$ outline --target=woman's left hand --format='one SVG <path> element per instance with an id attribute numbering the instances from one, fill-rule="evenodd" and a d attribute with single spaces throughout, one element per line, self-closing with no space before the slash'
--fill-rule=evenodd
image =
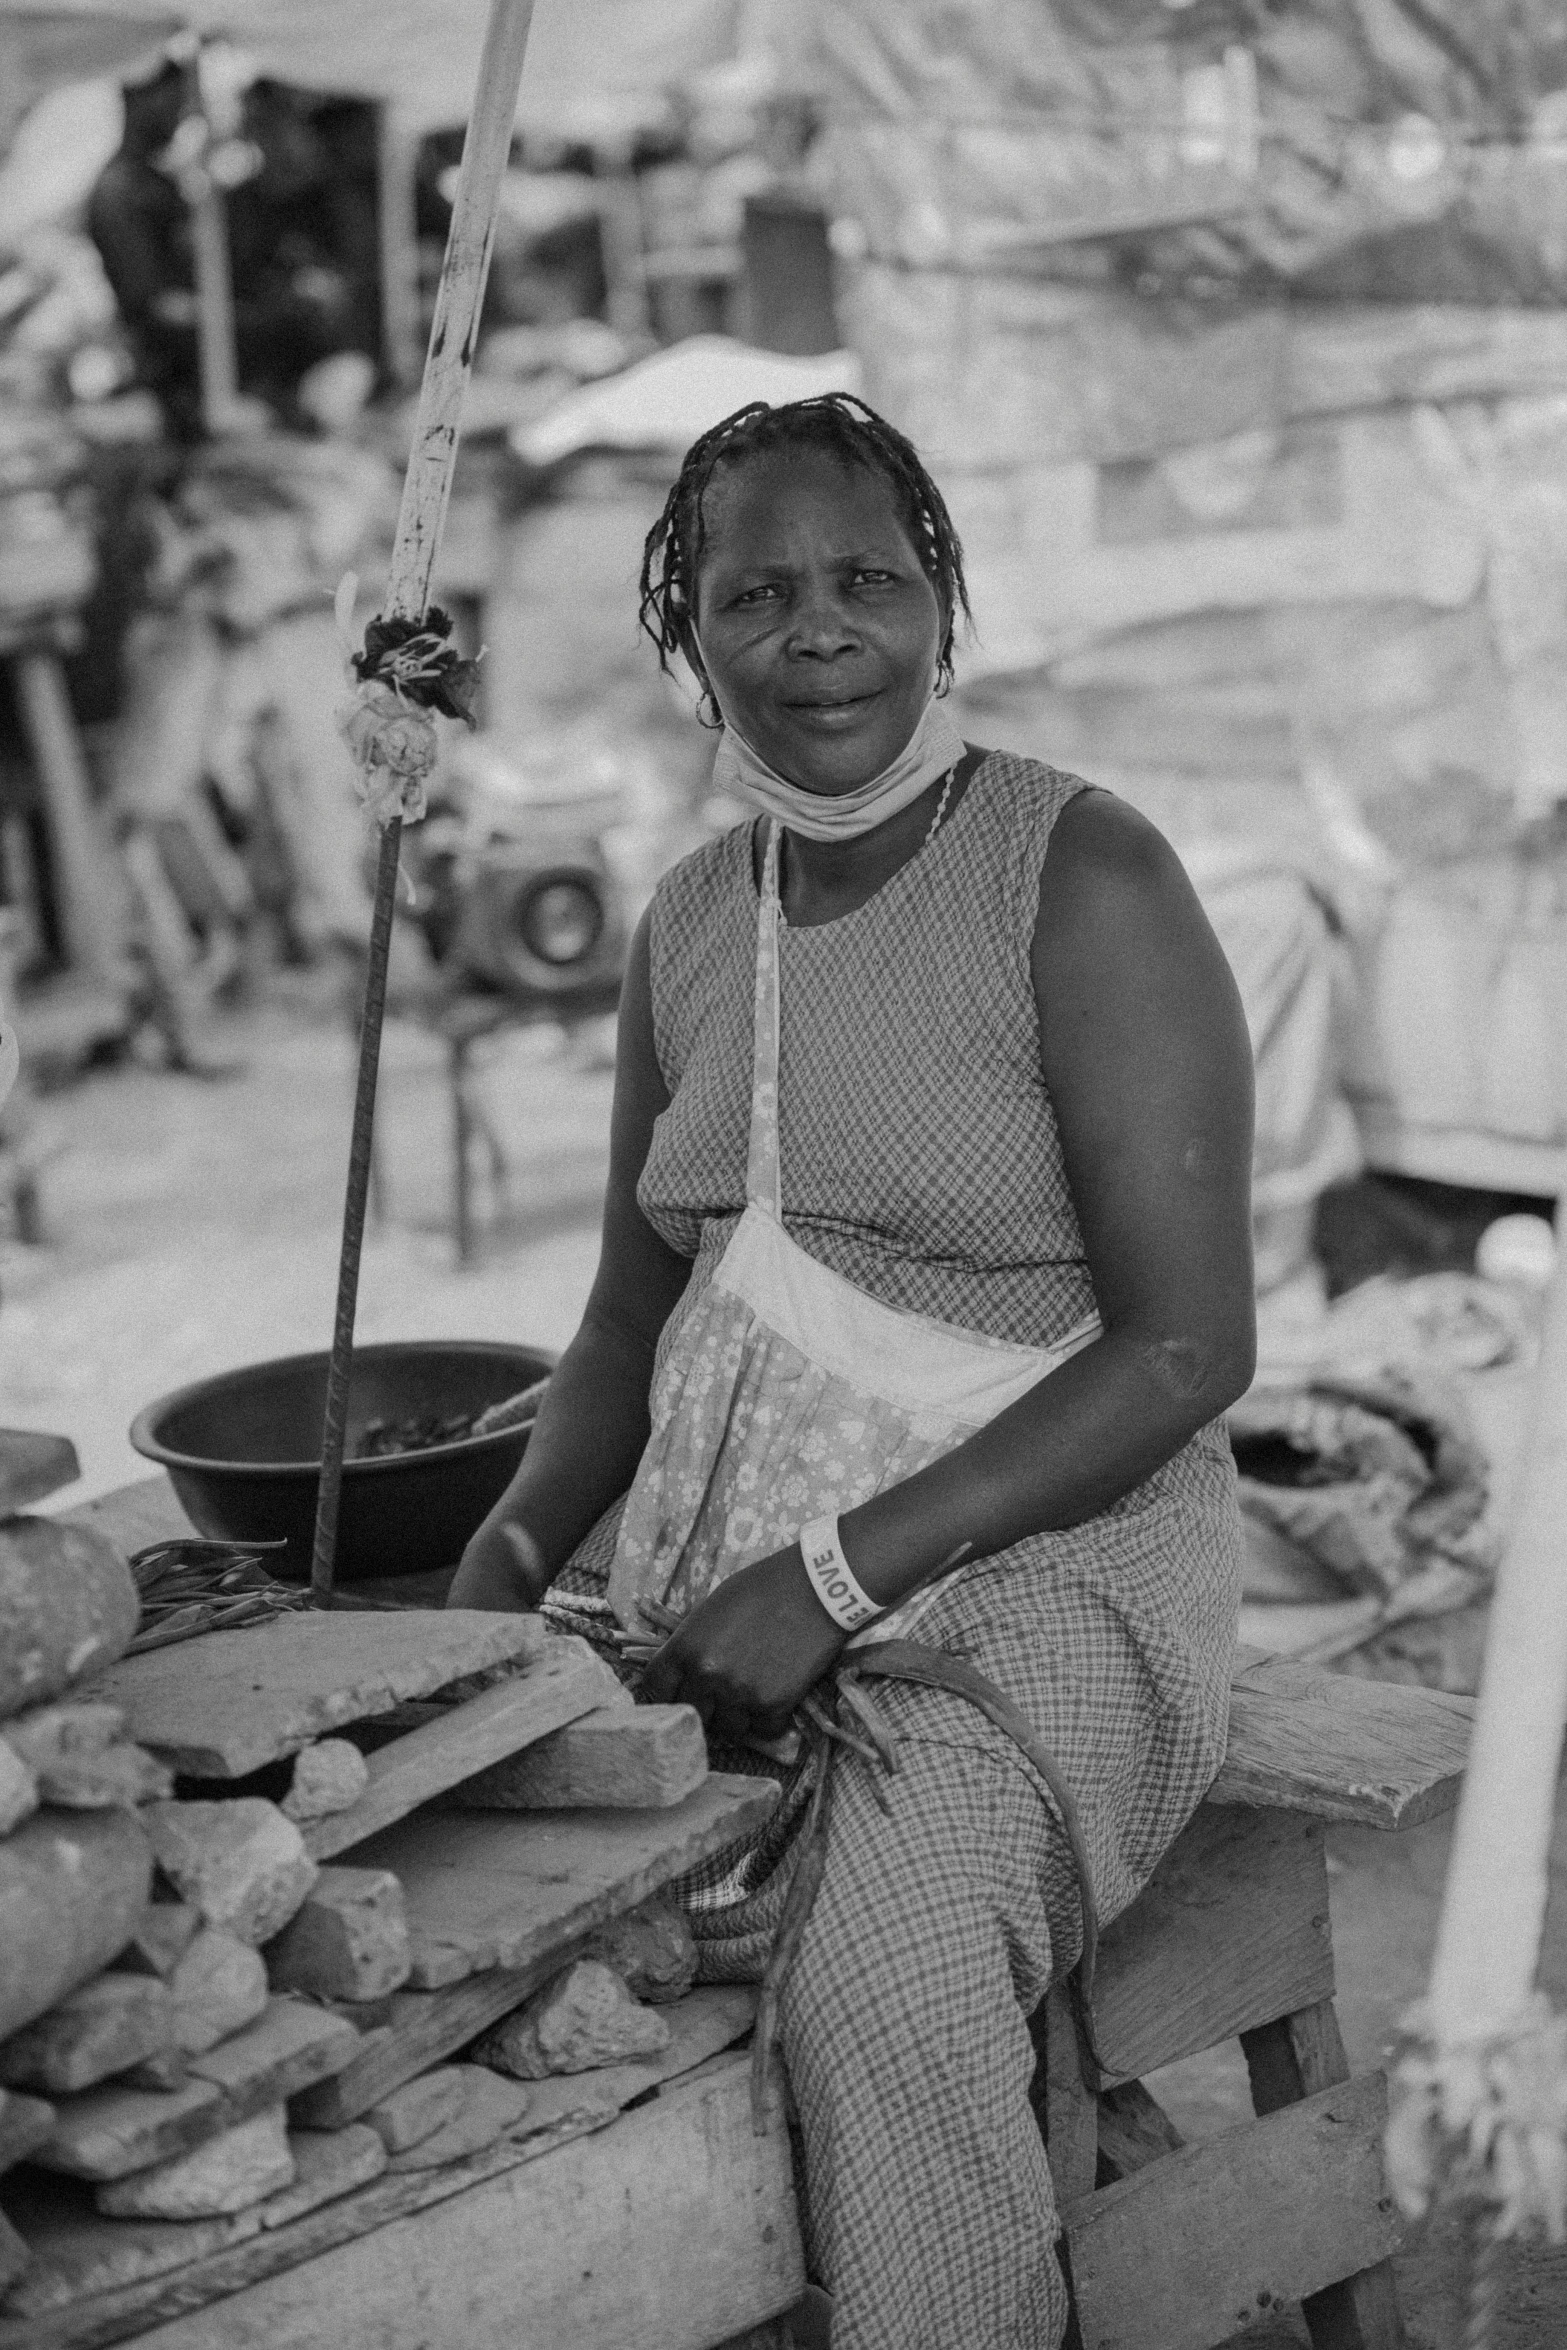
<path id="1" fill-rule="evenodd" d="M 781 1736 L 800 1700 L 835 1663 L 848 1638 L 815 1597 L 797 1543 L 726 1578 L 683 1621 L 648 1667 L 640 1695 L 650 1703 L 688 1702 L 715 1731 L 729 1739 Z"/>

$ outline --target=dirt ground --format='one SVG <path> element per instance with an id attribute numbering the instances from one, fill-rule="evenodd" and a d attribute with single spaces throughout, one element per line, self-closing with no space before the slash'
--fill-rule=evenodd
<path id="1" fill-rule="evenodd" d="M 77 1499 L 145 1472 L 125 1437 L 135 1410 L 175 1385 L 252 1359 L 324 1345 L 329 1337 L 349 1114 L 352 1045 L 337 1021 L 305 993 L 233 1019 L 226 1037 L 244 1073 L 214 1082 L 124 1066 L 91 1074 L 42 1105 L 59 1143 L 43 1187 L 48 1240 L 37 1250 L 0 1242 L 0 1423 L 57 1429 L 75 1439 L 83 1466 Z M 440 1049 L 422 1032 L 394 1021 L 387 1032 L 378 1133 L 387 1212 L 366 1243 L 359 1329 L 363 1338 L 433 1335 L 505 1337 L 559 1348 L 571 1334 L 593 1273 L 611 1079 L 602 1031 L 568 1042 L 552 1029 L 516 1033 L 487 1048 L 481 1090 L 510 1166 L 503 1197 L 480 1181 L 481 1243 L 475 1262 L 459 1270 L 450 1235 L 450 1107 Z M 1426 1974 L 1444 1871 L 1450 1824 L 1440 1821 L 1399 1836 L 1344 1831 L 1329 1842 L 1341 2022 L 1357 2069 L 1381 2062 Z M 1401 2297 L 1416 2350 L 1460 2350 L 1462 2247 L 1450 2223 L 1419 2232 L 1399 2262 Z M 1558 2350 L 1567 2340 L 1567 2252 L 1516 2251 L 1494 2350 Z M 1171 2068 L 1153 2084 L 1185 2135 L 1206 2136 L 1250 2112 L 1239 2046 Z M 1542 1982 L 1555 1998 L 1567 2000 L 1567 1806 L 1560 1809 Z M 1297 2314 L 1244 2338 L 1270 2350 L 1307 2339 Z"/>

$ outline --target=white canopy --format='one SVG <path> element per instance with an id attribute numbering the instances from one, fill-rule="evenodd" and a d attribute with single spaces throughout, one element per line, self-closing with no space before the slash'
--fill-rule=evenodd
<path id="1" fill-rule="evenodd" d="M 40 0 L 0 0 L 0 74 L 8 111 L 60 81 L 131 70 L 182 29 L 230 39 L 265 73 L 299 86 L 392 100 L 420 130 L 461 125 L 470 110 L 487 0 Z M 760 17 L 779 13 L 752 0 L 536 0 L 518 121 L 575 134 L 625 118 L 630 102 L 735 56 Z"/>

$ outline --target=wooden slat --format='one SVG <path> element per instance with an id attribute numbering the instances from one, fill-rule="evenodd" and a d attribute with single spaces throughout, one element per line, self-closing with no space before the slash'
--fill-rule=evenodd
<path id="1" fill-rule="evenodd" d="M 586 1643 L 573 1638 L 552 1639 L 520 1675 L 454 1707 L 368 1756 L 369 1785 L 351 1809 L 311 1822 L 303 1831 L 307 1849 L 317 1861 L 330 1859 L 398 1821 L 424 1803 L 497 1764 L 506 1762 L 536 1741 L 560 1735 L 569 1724 L 603 1706 L 606 1683 L 619 1687 L 611 1670 Z"/>
<path id="2" fill-rule="evenodd" d="M 123 1659 L 95 1682 L 93 1692 L 124 1709 L 129 1734 L 187 1776 L 237 1779 L 349 1723 L 384 1711 L 404 1699 L 424 1696 L 477 1670 L 541 1654 L 547 1637 L 539 1617 L 474 1610 L 389 1612 L 295 1612 L 249 1629 L 205 1634 L 193 1659 L 188 1642 Z"/>
<path id="3" fill-rule="evenodd" d="M 1333 2003 L 1325 2000 L 1242 2035 L 1255 2112 L 1263 2116 L 1350 2078 L 1350 2069 Z M 1384 2262 L 1330 2284 L 1305 2299 L 1304 2312 L 1315 2350 L 1404 2350 L 1405 2338 L 1398 2308 L 1391 2263 Z"/>
<path id="4" fill-rule="evenodd" d="M 318 2350 L 326 2330 L 335 2350 L 427 2350 L 431 2343 L 459 2343 L 471 2350 L 603 2350 L 696 2350 L 791 2307 L 804 2283 L 781 2089 L 775 2082 L 771 2127 L 764 2137 L 751 2132 L 747 2056 L 720 2056 L 608 2127 L 533 2159 L 516 2146 L 435 2172 L 390 2177 L 298 2223 L 147 2287 L 26 2327 L 0 2322 L 0 2350 L 96 2350 L 132 2334 L 149 2350 Z M 301 2263 L 297 2244 L 308 2231 L 321 2248 Z M 230 2298 L 211 2308 L 213 2283 L 223 2273 Z"/>
<path id="5" fill-rule="evenodd" d="M 1331 1996 L 1334 1978 L 1323 1833 L 1317 1822 L 1296 1814 L 1203 1806 L 1177 1840 L 1141 1896 L 1104 1931 L 1094 1997 L 1095 2040 L 1112 2079 L 1138 2078 L 1182 2056 L 1201 2052 L 1248 2028 Z"/>
<path id="6" fill-rule="evenodd" d="M 235 2292 L 454 2191 L 452 2179 L 435 2176 L 431 2161 L 397 2158 L 391 2172 L 358 2187 L 349 2155 L 349 2184 L 336 2192 L 318 2192 L 297 2214 L 284 2215 L 294 2187 L 226 2219 L 176 2223 L 118 2222 L 99 2216 L 82 2186 L 33 2176 L 8 2192 L 9 2206 L 35 2256 L 25 2286 L 8 2310 L 12 2317 L 46 2321 L 49 2343 L 115 2339 Z M 446 2170 L 458 2163 L 456 2184 L 465 2187 L 487 2173 L 473 2151 L 497 2169 L 531 2159 L 612 2122 L 625 2107 L 698 2068 L 747 2033 L 758 1994 L 748 1985 L 695 1991 L 663 2011 L 671 2027 L 670 2045 L 659 2057 L 525 2086 L 484 2075 L 500 2091 L 513 2093 L 521 2111 L 495 2127 L 489 2143 L 442 2158 Z M 313 2171 L 368 2134 L 363 2127 L 292 2135 L 295 2154 L 307 2147 Z M 278 2240 L 252 2248 L 244 2262 L 216 2258 L 266 2232 Z M 173 2295 L 163 2299 L 157 2287 L 180 2270 Z M 221 2336 L 222 2312 L 214 2313 L 214 2340 Z M 459 2137 L 464 2116 L 442 2136 Z M 422 2157 L 440 2150 L 428 2144 L 412 2151 Z M 407 2176 L 430 2180 L 408 2191 Z M 0 2344 L 14 2338 L 0 2322 Z"/>
<path id="7" fill-rule="evenodd" d="M 1352 1678 L 1280 1658 L 1261 1659 L 1242 1651 L 1232 1680 L 1228 1756 L 1207 1798 L 1211 1804 L 1301 1810 L 1320 1820 L 1344 1821 L 1392 1829 L 1410 1826 L 1452 1808 L 1466 1760 L 1474 1705 L 1468 1700 L 1416 1687 Z"/>
<path id="8" fill-rule="evenodd" d="M 360 2046 L 360 2036 L 348 2021 L 300 2001 L 279 1996 L 257 2021 L 190 2061 L 190 2078 L 170 2092 L 129 2088 L 113 2083 L 55 2100 L 52 2135 L 32 2159 L 42 2167 L 94 2179 L 116 2178 L 188 2151 L 260 2111 L 318 2083 L 350 2060 Z"/>
<path id="9" fill-rule="evenodd" d="M 1402 2230 L 1383 2175 L 1381 2139 L 1386 2117 L 1386 2082 L 1376 2073 L 1330 2089 L 1235 2131 L 1167 2157 L 1070 2208 L 1065 2216 L 1084 2350 L 1208 2350 L 1283 2305 L 1301 2300 L 1351 2272 L 1374 2267 L 1398 2249 Z"/>
<path id="10" fill-rule="evenodd" d="M 356 2118 L 397 2086 L 471 2041 L 565 1964 L 595 1927 L 634 1906 L 701 1859 L 762 1826 L 778 1799 L 775 1782 L 713 1774 L 687 1802 L 668 1811 L 515 1815 L 438 1815 L 404 1823 L 360 1850 L 359 1864 L 390 1867 L 402 1878 L 411 1925 L 419 1932 L 455 1939 L 469 1931 L 489 1954 L 483 1970 L 438 1991 L 397 1993 L 392 2024 L 367 2034 L 355 2060 L 296 2106 L 294 2118 L 307 2126 L 334 2127 Z M 463 1907 L 477 1900 L 488 1904 L 476 1928 Z"/>

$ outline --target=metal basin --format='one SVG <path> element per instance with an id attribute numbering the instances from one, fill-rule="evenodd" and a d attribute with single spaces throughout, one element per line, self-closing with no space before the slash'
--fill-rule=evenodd
<path id="1" fill-rule="evenodd" d="M 482 1410 L 533 1384 L 554 1367 L 555 1356 L 535 1348 L 484 1342 L 415 1341 L 366 1346 L 355 1351 L 335 1574 L 339 1582 L 425 1573 L 455 1565 L 467 1540 L 508 1484 L 525 1450 L 530 1430 L 524 1426 L 390 1457 L 354 1459 L 368 1422 Z M 167 1469 L 187 1516 L 206 1535 L 242 1540 L 285 1539 L 274 1570 L 290 1579 L 309 1580 L 329 1355 L 324 1350 L 248 1366 L 186 1386 L 148 1405 L 131 1424 L 130 1441 L 140 1454 Z"/>

